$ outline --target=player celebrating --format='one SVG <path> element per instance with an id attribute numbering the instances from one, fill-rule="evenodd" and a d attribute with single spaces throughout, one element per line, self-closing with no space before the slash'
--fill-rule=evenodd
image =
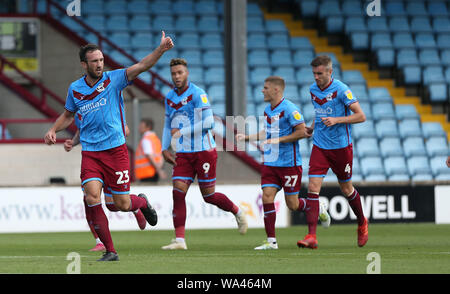
<path id="1" fill-rule="evenodd" d="M 279 190 L 284 190 L 286 204 L 290 210 L 296 211 L 306 211 L 308 216 L 307 202 L 303 198 L 299 198 L 299 194 L 301 186 L 302 170 L 302 162 L 298 140 L 311 136 L 306 131 L 304 120 L 297 107 L 283 96 L 285 85 L 284 79 L 277 76 L 271 76 L 265 79 L 264 86 L 262 92 L 264 96 L 264 101 L 269 103 L 264 111 L 265 121 L 265 127 L 260 133 L 248 135 L 240 134 L 236 134 L 236 140 L 254 141 L 266 138 L 263 142 L 264 154 L 263 165 L 261 175 L 261 186 L 263 191 L 262 202 L 263 200 L 264 220 L 265 229 L 267 236 L 267 241 L 253 249 L 257 250 L 278 249 L 275 232 L 276 211 L 274 201 L 275 197 Z M 330 223 L 330 218 L 322 202 L 320 215 L 322 224 L 328 227 Z"/>
<path id="2" fill-rule="evenodd" d="M 215 205 L 224 211 L 231 212 L 235 215 L 240 234 L 245 234 L 247 230 L 247 221 L 244 212 L 225 195 L 215 191 L 217 154 L 215 142 L 211 133 L 214 123 L 212 110 L 206 92 L 194 84 L 188 81 L 188 71 L 186 59 L 176 58 L 170 61 L 171 75 L 175 88 L 168 93 L 165 100 L 165 121 L 162 142 L 163 157 L 169 163 L 174 165 L 172 180 L 173 180 L 173 222 L 175 230 L 175 239 L 168 245 L 162 247 L 162 249 L 187 249 L 185 238 L 186 207 L 185 198 L 190 185 L 197 175 L 200 189 L 205 202 Z M 176 158 L 169 150 L 172 138 L 175 142 Z"/>
<path id="3" fill-rule="evenodd" d="M 365 122 L 365 115 L 356 98 L 345 84 L 338 80 L 332 78 L 332 62 L 329 56 L 321 55 L 312 60 L 311 64 L 315 82 L 310 88 L 312 102 L 315 109 L 315 119 L 312 124 L 307 130 L 311 135 L 314 130 L 312 154 L 311 152 L 309 171 L 308 202 L 311 207 L 312 214 L 306 219 L 311 230 L 304 240 L 298 241 L 298 246 L 312 248 L 317 247 L 316 233 L 317 218 L 313 215 L 320 213 L 317 202 L 323 180 L 329 168 L 336 174 L 342 193 L 346 196 L 353 211 L 357 217 L 358 225 L 358 246 L 363 247 L 368 239 L 368 222 L 363 213 L 359 194 L 353 186 L 351 181 L 352 173 L 353 151 L 351 136 L 351 124 Z M 353 111 L 352 115 L 349 110 Z"/>
<path id="4" fill-rule="evenodd" d="M 102 243 L 95 230 L 92 221 L 92 217 L 86 201 L 86 196 L 82 187 L 84 196 L 83 198 L 83 202 L 85 209 L 85 213 L 87 222 L 91 232 L 93 235 L 96 242 L 96 245 L 88 251 L 102 251 L 106 250 L 104 244 Z M 104 186 L 103 191 L 105 198 L 105 205 L 107 209 L 113 212 L 119 211 L 115 206 L 112 196 L 111 189 Z M 80 143 L 80 133 L 78 129 L 75 134 L 71 139 L 67 139 L 64 143 L 64 148 L 66 152 L 69 152 L 76 146 Z M 133 213 L 140 229 L 144 230 L 146 226 L 146 220 L 142 213 L 140 209 L 133 211 Z M 74 116 L 74 120 L 77 127 L 78 128 L 80 127 L 80 121 L 82 118 L 82 116 L 78 114 Z M 130 131 L 129 130 L 128 125 L 125 125 L 125 135 L 128 136 Z"/>
<path id="5" fill-rule="evenodd" d="M 71 84 L 69 88 L 64 111 L 45 135 L 45 143 L 49 145 L 56 143 L 56 133 L 66 128 L 72 123 L 75 113 L 79 112 L 83 117 L 80 127 L 80 141 L 82 146 L 81 179 L 86 196 L 86 200 L 95 230 L 106 249 L 105 255 L 97 261 L 115 261 L 120 259 L 114 247 L 108 225 L 108 220 L 101 205 L 101 191 L 103 185 L 110 187 L 115 206 L 122 211 L 133 211 L 140 209 L 150 225 L 155 225 L 157 221 L 157 215 L 144 194 L 130 195 L 129 172 L 129 159 L 125 141 L 124 107 L 121 92 L 126 87 L 141 73 L 149 70 L 165 52 L 173 47 L 173 41 L 162 32 L 160 45 L 151 53 L 145 57 L 139 62 L 127 68 L 104 72 L 104 59 L 103 54 L 97 45 L 88 44 L 80 48 L 79 56 L 86 75 Z"/>

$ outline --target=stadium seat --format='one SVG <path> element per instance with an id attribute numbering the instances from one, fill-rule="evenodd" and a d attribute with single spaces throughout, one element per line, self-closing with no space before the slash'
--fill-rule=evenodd
<path id="1" fill-rule="evenodd" d="M 411 48 L 407 49 L 400 49 L 397 54 L 396 57 L 396 61 L 397 67 L 402 68 L 405 66 L 418 65 L 420 65 L 419 59 L 417 55 L 417 51 L 414 49 Z"/>
<path id="2" fill-rule="evenodd" d="M 416 108 L 415 105 L 411 104 L 397 104 L 395 107 L 395 111 L 397 120 L 412 119 L 420 119 L 419 113 L 418 113 Z"/>
<path id="3" fill-rule="evenodd" d="M 372 111 L 374 120 L 391 119 L 395 119 L 395 112 L 392 103 L 384 102 L 382 103 L 376 103 L 372 104 Z"/>
<path id="4" fill-rule="evenodd" d="M 406 16 L 407 14 L 405 8 L 405 7 L 402 1 L 387 1 L 385 7 L 385 11 L 387 16 Z"/>
<path id="5" fill-rule="evenodd" d="M 395 52 L 393 49 L 389 49 L 384 48 L 376 50 L 376 54 L 377 62 L 379 67 L 393 67 L 395 64 Z"/>
<path id="6" fill-rule="evenodd" d="M 150 10 L 149 8 L 150 13 L 151 13 L 156 16 L 173 15 L 172 5 L 172 1 L 157 0 L 151 3 L 150 4 Z"/>
<path id="7" fill-rule="evenodd" d="M 431 181 L 433 180 L 433 176 L 430 174 L 417 174 L 413 176 L 412 177 L 412 181 L 415 182 Z"/>
<path id="8" fill-rule="evenodd" d="M 415 176 L 419 174 L 431 175 L 432 172 L 430 166 L 427 156 L 414 156 L 407 159 L 407 163 L 408 169 L 410 176 Z"/>
<path id="9" fill-rule="evenodd" d="M 444 103 L 448 101 L 447 89 L 447 84 L 443 82 L 439 82 L 435 83 L 434 82 L 430 84 L 429 84 L 428 88 L 430 95 L 430 100 L 433 104 L 433 102 L 438 103 Z"/>
<path id="10" fill-rule="evenodd" d="M 181 15 L 176 19 L 175 24 L 175 31 L 178 32 L 196 32 L 197 28 L 196 19 L 194 15 Z"/>
<path id="11" fill-rule="evenodd" d="M 138 32 L 143 31 L 150 32 L 152 28 L 151 24 L 151 20 L 150 16 L 146 15 L 134 15 L 130 18 L 129 22 L 129 26 L 130 30 L 134 32 Z"/>
<path id="12" fill-rule="evenodd" d="M 204 83 L 208 85 L 214 83 L 224 83 L 225 81 L 225 71 L 223 67 L 209 67 L 204 73 Z"/>
<path id="13" fill-rule="evenodd" d="M 188 61 L 189 66 L 202 66 L 203 64 L 201 51 L 189 49 L 188 49 L 180 52 L 180 56 Z"/>
<path id="14" fill-rule="evenodd" d="M 425 50 L 421 50 L 419 54 L 419 62 L 421 66 L 441 65 L 441 61 L 439 55 L 438 50 L 434 49 L 423 49 Z"/>
<path id="15" fill-rule="evenodd" d="M 406 182 L 410 181 L 410 179 L 409 174 L 394 174 L 390 176 L 389 175 L 388 180 L 390 182 Z"/>
<path id="16" fill-rule="evenodd" d="M 283 49 L 290 50 L 289 37 L 287 33 L 275 33 L 273 34 L 269 34 L 267 37 L 267 45 L 269 49 L 274 50 L 281 50 Z"/>
<path id="17" fill-rule="evenodd" d="M 440 66 L 429 66 L 424 68 L 423 73 L 423 83 L 424 85 L 428 85 L 432 83 L 445 83 L 444 73 L 442 67 Z"/>
<path id="18" fill-rule="evenodd" d="M 351 33 L 358 32 L 367 32 L 367 26 L 364 17 L 358 16 L 356 17 L 350 17 L 345 20 L 344 30 L 347 35 L 350 35 Z"/>
<path id="19" fill-rule="evenodd" d="M 211 33 L 205 33 L 200 40 L 200 45 L 203 50 L 219 50 L 223 51 L 224 46 L 221 34 Z"/>
<path id="20" fill-rule="evenodd" d="M 414 49 L 416 48 L 412 34 L 410 33 L 398 32 L 400 33 L 394 33 L 393 36 L 393 43 L 394 49 L 398 50 L 401 49 Z"/>
<path id="21" fill-rule="evenodd" d="M 126 14 L 127 12 L 127 2 L 122 0 L 112 0 L 108 1 L 105 1 L 104 6 L 104 11 L 107 15 L 122 14 Z"/>
<path id="22" fill-rule="evenodd" d="M 422 125 L 423 135 L 425 139 L 428 139 L 432 137 L 446 137 L 447 135 L 444 129 L 443 128 L 441 123 L 437 122 L 423 122 Z"/>
<path id="23" fill-rule="evenodd" d="M 290 48 L 293 50 L 308 50 L 312 51 L 314 49 L 308 37 L 291 37 L 290 40 Z"/>
<path id="24" fill-rule="evenodd" d="M 150 6 L 148 1 L 146 0 L 132 0 L 127 3 L 127 11 L 131 14 L 135 16 L 139 14 L 141 14 L 148 15 L 150 12 Z"/>
<path id="25" fill-rule="evenodd" d="M 401 142 L 399 138 L 395 138 L 389 137 L 391 138 L 384 138 L 380 140 L 380 152 L 382 157 L 392 157 L 403 156 L 404 154 Z"/>
<path id="26" fill-rule="evenodd" d="M 366 80 L 365 79 L 362 75 L 360 71 L 356 70 L 344 70 L 342 74 L 343 82 L 347 84 L 366 84 Z"/>
<path id="27" fill-rule="evenodd" d="M 263 18 L 262 18 L 258 16 L 248 16 L 247 19 L 247 31 L 249 34 L 258 33 L 265 33 L 265 24 Z"/>
<path id="28" fill-rule="evenodd" d="M 371 17 L 367 19 L 367 27 L 369 32 L 372 33 L 385 33 L 389 32 L 389 29 L 386 17 L 381 16 L 379 17 Z"/>
<path id="29" fill-rule="evenodd" d="M 431 24 L 428 18 L 429 17 L 417 16 L 412 16 L 410 28 L 412 33 L 432 33 L 433 31 Z"/>
<path id="30" fill-rule="evenodd" d="M 267 66 L 258 66 L 260 67 L 255 67 L 254 69 L 249 71 L 249 82 L 253 85 L 262 84 L 267 77 L 272 75 L 272 71 L 271 67 Z"/>
<path id="31" fill-rule="evenodd" d="M 335 0 L 325 0 L 319 4 L 319 7 L 318 12 L 319 18 L 323 19 L 331 16 L 342 15 L 342 10 L 341 10 L 339 1 Z"/>
<path id="32" fill-rule="evenodd" d="M 314 84 L 314 75 L 313 77 L 312 71 L 310 67 L 301 67 L 296 73 L 296 79 L 299 85 L 307 85 L 308 87 L 308 95 L 309 93 L 309 87 L 313 82 Z M 309 100 L 311 98 L 310 94 L 309 96 Z"/>
<path id="33" fill-rule="evenodd" d="M 386 32 L 382 32 L 384 33 L 373 33 L 371 36 L 371 42 L 370 47 L 372 51 L 382 48 L 392 48 L 393 46 L 390 34 Z"/>
<path id="34" fill-rule="evenodd" d="M 434 18 L 432 21 L 433 32 L 436 33 L 450 33 L 450 20 L 447 15 L 446 17 L 442 17 Z"/>
<path id="35" fill-rule="evenodd" d="M 362 158 L 367 157 L 374 156 L 378 156 L 380 155 L 380 151 L 378 145 L 378 140 L 375 138 L 362 138 L 358 140 L 356 145 L 357 149 L 358 157 Z"/>
<path id="36" fill-rule="evenodd" d="M 436 41 L 434 37 L 433 33 L 417 33 L 415 39 L 416 48 L 421 49 L 431 49 L 436 48 Z"/>
<path id="37" fill-rule="evenodd" d="M 296 67 L 304 67 L 308 69 L 309 71 L 309 75 L 313 76 L 312 75 L 312 71 L 310 65 L 310 64 L 312 60 L 315 56 L 314 51 L 306 49 L 300 49 L 296 51 L 295 50 L 293 57 L 293 65 Z"/>
<path id="38" fill-rule="evenodd" d="M 433 16 L 431 17 L 442 16 L 448 16 L 448 10 L 446 5 L 445 2 L 430 1 L 429 3 L 428 1 L 428 9 L 429 15 Z"/>
<path id="39" fill-rule="evenodd" d="M 389 31 L 392 33 L 400 33 L 398 32 L 409 33 L 410 31 L 410 26 L 407 17 L 401 16 L 397 16 L 395 17 L 391 17 L 389 20 Z"/>
<path id="40" fill-rule="evenodd" d="M 202 58 L 203 62 L 203 66 L 207 67 L 216 66 L 224 66 L 225 62 L 224 59 L 224 55 L 222 50 L 208 50 L 203 53 Z"/>
<path id="41" fill-rule="evenodd" d="M 361 170 L 366 180 L 369 175 L 385 175 L 385 173 L 382 161 L 380 157 L 365 157 L 360 160 Z"/>
<path id="42" fill-rule="evenodd" d="M 376 133 L 374 124 L 372 120 L 368 120 L 363 123 L 355 124 L 352 127 L 352 132 L 353 136 L 357 139 L 362 138 L 376 138 Z"/>
<path id="43" fill-rule="evenodd" d="M 315 111 L 314 107 L 311 102 L 310 104 L 305 105 L 302 110 L 302 113 L 304 117 L 305 121 L 312 121 L 314 119 L 315 115 Z"/>
<path id="44" fill-rule="evenodd" d="M 386 174 L 388 177 L 393 175 L 396 174 L 408 175 L 409 174 L 407 165 L 405 160 L 403 156 L 399 156 L 395 157 L 392 157 L 384 158 L 384 161 L 383 161 Z"/>
<path id="45" fill-rule="evenodd" d="M 258 49 L 267 49 L 267 39 L 265 34 L 263 33 L 251 33 L 253 34 L 249 34 L 247 40 L 247 47 L 249 50 Z"/>
<path id="46" fill-rule="evenodd" d="M 198 31 L 203 33 L 207 32 L 211 32 L 218 33 L 221 31 L 218 18 L 217 16 L 206 15 L 208 16 L 201 16 L 198 20 L 197 25 Z"/>
<path id="47" fill-rule="evenodd" d="M 403 75 L 405 84 L 410 85 L 415 85 L 421 83 L 422 79 L 422 70 L 420 66 L 418 65 L 414 65 L 410 66 L 404 66 L 402 70 Z"/>
<path id="48" fill-rule="evenodd" d="M 447 143 L 447 139 L 444 137 L 433 137 L 429 139 L 425 142 L 427 153 L 429 157 L 440 156 L 448 156 L 449 154 L 449 149 Z"/>
<path id="49" fill-rule="evenodd" d="M 138 32 L 131 37 L 131 47 L 136 50 L 137 49 L 141 49 L 148 50 L 148 52 L 151 52 L 153 45 L 153 37 L 152 33 L 148 32 Z"/>
<path id="50" fill-rule="evenodd" d="M 291 66 L 292 70 L 293 69 L 292 64 L 292 58 L 290 50 L 286 50 L 280 49 L 275 51 L 270 54 L 270 61 L 272 66 Z"/>
<path id="51" fill-rule="evenodd" d="M 344 0 L 342 4 L 342 13 L 346 16 L 359 16 L 363 14 L 364 12 L 361 5 L 361 2 L 356 0 Z"/>
<path id="52" fill-rule="evenodd" d="M 200 83 L 203 83 L 204 79 L 204 71 L 203 66 L 193 66 L 189 65 L 189 80 L 194 83 L 198 86 L 200 86 Z M 188 65 L 190 62 L 191 61 L 188 61 Z"/>
<path id="53" fill-rule="evenodd" d="M 224 84 L 220 83 L 221 84 L 213 84 L 209 87 L 207 92 L 212 104 L 217 103 L 225 103 L 225 88 Z"/>
<path id="54" fill-rule="evenodd" d="M 285 65 L 285 66 L 276 67 L 273 73 L 274 75 L 283 77 L 283 78 L 285 81 L 286 85 L 293 85 L 293 84 L 297 85 L 297 82 L 295 76 L 295 71 L 293 67 Z"/>
<path id="55" fill-rule="evenodd" d="M 406 157 L 421 156 L 426 156 L 427 154 L 424 142 L 422 138 L 420 137 L 408 137 L 410 138 L 406 138 L 403 142 L 403 150 Z"/>
<path id="56" fill-rule="evenodd" d="M 411 1 L 413 2 L 408 2 L 406 5 L 406 13 L 411 16 L 428 16 L 428 13 L 424 2 L 418 1 Z"/>
<path id="57" fill-rule="evenodd" d="M 351 40 L 352 48 L 354 50 L 367 50 L 369 47 L 369 34 L 365 32 L 352 32 L 350 36 Z"/>
<path id="58" fill-rule="evenodd" d="M 271 34 L 287 34 L 287 29 L 284 23 L 284 21 L 280 20 L 273 19 L 270 19 L 266 20 L 266 33 Z"/>
<path id="59" fill-rule="evenodd" d="M 382 119 L 384 120 L 379 120 L 376 124 L 376 133 L 378 138 L 380 139 L 388 137 L 398 137 L 399 135 L 398 129 L 397 126 L 397 121 L 392 119 Z"/>
<path id="60" fill-rule="evenodd" d="M 437 46 L 440 50 L 449 49 L 450 49 L 450 34 L 438 34 L 437 37 Z"/>
<path id="61" fill-rule="evenodd" d="M 360 101 L 360 106 L 364 113 L 366 117 L 366 120 L 373 120 L 373 116 L 372 111 L 371 104 L 365 101 Z"/>
<path id="62" fill-rule="evenodd" d="M 177 1 L 172 3 L 172 9 L 174 14 L 179 15 L 184 15 L 188 14 L 189 15 L 193 15 L 195 11 L 194 10 L 194 5 L 193 1 Z"/>
<path id="63" fill-rule="evenodd" d="M 343 31 L 344 23 L 344 17 L 342 16 L 331 16 L 327 18 L 326 17 L 325 23 L 326 21 L 326 31 L 329 33 L 339 33 Z"/>
<path id="64" fill-rule="evenodd" d="M 422 136 L 421 124 L 419 120 L 411 119 L 406 119 L 404 120 L 399 122 L 399 130 L 401 138 L 405 139 L 406 138 L 411 136 L 413 137 Z"/>
<path id="65" fill-rule="evenodd" d="M 450 168 L 448 168 L 446 164 L 447 156 L 435 156 L 431 158 L 430 161 L 431 170 L 433 174 L 433 176 L 437 176 L 441 174 L 450 174 Z"/>
<path id="66" fill-rule="evenodd" d="M 195 2 L 194 5 L 194 14 L 199 15 L 217 15 L 217 10 L 216 3 L 215 1 L 201 0 L 202 1 Z"/>
<path id="67" fill-rule="evenodd" d="M 372 87 L 368 89 L 369 98 L 372 104 L 373 103 L 392 103 L 392 98 L 387 88 L 383 87 Z"/>
<path id="68" fill-rule="evenodd" d="M 266 50 L 253 50 L 248 53 L 248 65 L 252 67 L 253 66 L 264 65 L 268 65 L 270 64 L 270 60 L 268 51 Z"/>

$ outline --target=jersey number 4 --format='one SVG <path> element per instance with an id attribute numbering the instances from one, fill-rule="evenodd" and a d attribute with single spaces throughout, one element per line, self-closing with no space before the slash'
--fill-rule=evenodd
<path id="1" fill-rule="evenodd" d="M 130 172 L 127 170 L 123 170 L 125 171 L 118 171 L 114 173 L 119 176 L 118 181 L 117 179 L 117 184 L 123 184 L 128 183 L 130 179 L 128 173 Z"/>

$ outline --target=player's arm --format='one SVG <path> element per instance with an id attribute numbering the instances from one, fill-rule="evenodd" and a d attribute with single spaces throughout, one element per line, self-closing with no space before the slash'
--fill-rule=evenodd
<path id="1" fill-rule="evenodd" d="M 300 123 L 294 127 L 294 129 L 292 133 L 286 136 L 284 136 L 276 138 L 271 138 L 265 141 L 264 144 L 271 144 L 288 143 L 297 141 L 303 138 L 307 137 L 306 132 L 306 128 L 305 123 Z"/>
<path id="2" fill-rule="evenodd" d="M 365 115 L 359 103 L 360 102 L 353 102 L 349 107 L 353 114 L 349 115 L 350 116 L 338 117 L 327 117 L 321 118 L 322 122 L 327 126 L 332 126 L 336 124 L 351 124 L 364 122 L 366 119 Z"/>
<path id="3" fill-rule="evenodd" d="M 164 125 L 162 137 L 162 154 L 165 161 L 173 165 L 175 165 L 175 158 L 173 154 L 169 150 L 172 137 L 171 133 L 170 120 L 168 116 L 166 115 L 164 123 Z"/>
<path id="4" fill-rule="evenodd" d="M 66 152 L 72 151 L 73 147 L 77 146 L 80 142 L 80 133 L 78 129 L 75 134 L 72 138 L 73 139 L 67 139 L 64 143 L 64 148 Z"/>
<path id="5" fill-rule="evenodd" d="M 236 134 L 236 141 L 260 141 L 266 139 L 266 133 L 264 129 L 259 132 L 254 134 L 244 135 L 246 134 Z"/>
<path id="6" fill-rule="evenodd" d="M 159 59 L 165 52 L 171 49 L 174 45 L 172 40 L 170 37 L 166 37 L 164 31 L 162 31 L 161 43 L 154 51 L 145 57 L 137 63 L 127 68 L 126 73 L 129 81 L 134 80 L 137 76 L 143 72 L 148 71 Z"/>
<path id="7" fill-rule="evenodd" d="M 46 144 L 51 145 L 56 143 L 56 133 L 60 131 L 65 129 L 73 122 L 75 113 L 71 112 L 66 109 L 65 110 L 58 118 L 53 125 L 47 132 L 44 138 Z"/>

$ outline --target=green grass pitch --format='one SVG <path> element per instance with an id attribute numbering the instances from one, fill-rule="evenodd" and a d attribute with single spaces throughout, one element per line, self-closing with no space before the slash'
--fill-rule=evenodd
<path id="1" fill-rule="evenodd" d="M 77 252 L 81 257 L 81 273 L 114 273 L 133 274 L 138 273 L 157 274 L 273 274 L 324 273 L 328 274 L 345 273 L 365 274 L 370 261 L 366 256 L 371 252 L 377 252 L 380 256 L 381 273 L 391 274 L 398 273 L 450 273 L 450 225 L 421 224 L 369 224 L 369 241 L 365 247 L 359 249 L 356 244 L 356 224 L 348 225 L 332 225 L 328 230 L 318 226 L 319 249 L 315 250 L 297 248 L 296 243 L 306 232 L 306 226 L 295 226 L 276 230 L 279 250 L 263 251 L 256 251 L 252 249 L 261 244 L 265 237 L 264 229 L 250 229 L 246 235 L 242 236 L 235 230 L 188 230 L 186 235 L 188 251 L 164 251 L 159 248 L 169 243 L 173 236 L 173 231 L 153 231 L 111 232 L 120 258 L 120 262 L 96 262 L 102 253 L 87 251 L 95 244 L 90 232 L 63 233 L 0 234 L 0 273 L 66 273 L 66 269 L 70 262 L 66 258 L 68 253 Z"/>

